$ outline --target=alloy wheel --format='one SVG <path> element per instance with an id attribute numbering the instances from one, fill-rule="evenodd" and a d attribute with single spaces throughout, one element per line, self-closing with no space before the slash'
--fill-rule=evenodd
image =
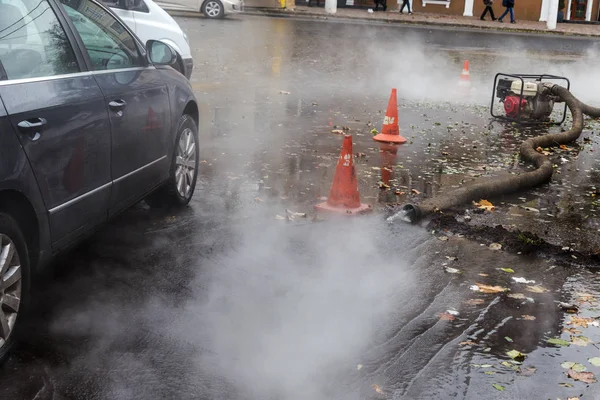
<path id="1" fill-rule="evenodd" d="M 22 278 L 22 273 L 19 255 L 13 241 L 6 235 L 0 233 L 0 347 L 4 345 L 8 339 L 14 328 L 21 302 Z"/>
<path id="2" fill-rule="evenodd" d="M 196 140 L 193 131 L 187 127 L 181 134 L 177 148 L 176 161 L 175 159 L 176 167 L 175 174 L 177 191 L 180 196 L 187 199 L 191 194 L 191 189 L 196 173 Z"/>
<path id="3" fill-rule="evenodd" d="M 221 5 L 216 1 L 210 1 L 206 4 L 205 8 L 206 14 L 213 18 L 219 16 L 221 11 Z"/>

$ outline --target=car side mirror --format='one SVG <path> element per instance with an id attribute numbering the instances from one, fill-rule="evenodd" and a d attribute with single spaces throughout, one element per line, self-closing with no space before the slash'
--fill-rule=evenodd
<path id="1" fill-rule="evenodd" d="M 169 45 L 163 42 L 156 40 L 147 40 L 146 45 L 148 59 L 152 64 L 159 65 L 167 65 L 172 66 L 176 64 L 177 60 L 177 54 L 175 50 Z"/>

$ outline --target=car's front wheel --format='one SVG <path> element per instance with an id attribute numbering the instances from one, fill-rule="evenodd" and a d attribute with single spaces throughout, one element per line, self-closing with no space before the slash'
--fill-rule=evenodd
<path id="1" fill-rule="evenodd" d="M 224 7 L 221 1 L 217 0 L 206 0 L 203 6 L 203 10 L 204 15 L 208 18 L 223 18 L 225 13 L 224 12 Z"/>
<path id="2" fill-rule="evenodd" d="M 192 197 L 196 186 L 199 157 L 197 142 L 198 129 L 194 120 L 190 115 L 183 115 L 179 120 L 174 152 L 171 164 L 169 180 L 160 188 L 146 198 L 146 203 L 152 207 L 160 207 L 183 206 L 187 205 L 190 201 Z"/>
<path id="3" fill-rule="evenodd" d="M 9 215 L 0 212 L 0 361 L 4 360 L 15 343 L 17 337 L 15 333 L 18 327 L 23 311 L 24 300 L 29 290 L 29 260 L 26 242 L 17 222 Z"/>

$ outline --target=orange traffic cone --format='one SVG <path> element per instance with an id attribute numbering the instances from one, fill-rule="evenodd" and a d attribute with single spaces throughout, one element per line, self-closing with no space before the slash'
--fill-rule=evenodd
<path id="1" fill-rule="evenodd" d="M 373 137 L 375 141 L 397 143 L 404 143 L 408 140 L 400 135 L 398 118 L 397 99 L 397 93 L 395 88 L 393 88 L 390 97 L 382 128 L 382 132 Z"/>
<path id="2" fill-rule="evenodd" d="M 470 74 L 469 69 L 469 62 L 470 61 L 466 60 L 464 62 L 463 69 L 461 73 L 459 84 L 459 86 L 463 87 L 468 88 L 471 86 Z"/>
<path id="3" fill-rule="evenodd" d="M 355 168 L 353 162 L 352 135 L 344 135 L 342 148 L 327 201 L 316 205 L 315 208 L 319 211 L 323 211 L 344 213 L 348 215 L 362 214 L 372 210 L 370 205 L 361 204 Z"/>

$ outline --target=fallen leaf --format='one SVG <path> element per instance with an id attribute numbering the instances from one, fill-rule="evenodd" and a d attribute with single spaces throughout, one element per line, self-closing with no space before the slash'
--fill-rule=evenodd
<path id="1" fill-rule="evenodd" d="M 396 192 L 395 190 L 395 194 L 399 196 L 405 195 L 406 193 L 407 192 L 397 190 Z"/>
<path id="2" fill-rule="evenodd" d="M 591 343 L 590 339 L 584 336 L 573 336 L 571 340 L 572 344 L 583 347 L 589 345 L 587 344 Z"/>
<path id="3" fill-rule="evenodd" d="M 504 391 L 505 389 L 504 387 L 498 384 L 494 383 L 492 386 L 499 391 Z"/>
<path id="4" fill-rule="evenodd" d="M 342 130 L 337 129 L 333 129 L 332 131 L 331 129 L 331 133 L 336 134 L 340 134 L 338 135 L 344 134 L 344 131 Z"/>
<path id="5" fill-rule="evenodd" d="M 285 95 L 289 95 L 290 93 L 291 92 L 281 90 L 280 93 L 281 94 Z"/>
<path id="6" fill-rule="evenodd" d="M 577 372 L 581 372 L 586 371 L 586 367 L 583 365 L 578 363 L 572 362 L 563 362 L 562 364 L 561 362 L 561 367 L 565 369 L 572 369 Z"/>
<path id="7" fill-rule="evenodd" d="M 357 370 L 361 370 L 363 366 L 362 364 L 358 364 L 357 366 Z"/>
<path id="8" fill-rule="evenodd" d="M 454 315 L 451 314 L 447 312 L 445 312 L 440 314 L 440 320 L 449 321 L 451 321 L 455 319 Z"/>
<path id="9" fill-rule="evenodd" d="M 570 148 L 567 146 L 563 144 L 562 143 L 559 147 L 563 150 L 572 150 L 572 148 Z"/>
<path id="10" fill-rule="evenodd" d="M 528 297 L 521 293 L 516 293 L 512 294 L 508 294 L 507 297 L 520 300 L 526 300 L 530 302 L 534 302 L 534 299 Z"/>
<path id="11" fill-rule="evenodd" d="M 472 341 L 462 341 L 464 342 L 460 342 L 459 345 L 463 346 L 464 345 L 468 345 L 470 346 L 478 344 Z"/>
<path id="12" fill-rule="evenodd" d="M 536 150 L 538 152 L 544 155 L 546 155 L 546 156 L 551 154 L 550 152 L 546 151 L 541 147 L 537 147 Z"/>
<path id="13" fill-rule="evenodd" d="M 514 342 L 513 339 L 507 336 L 504 337 L 504 338 L 507 342 L 511 343 Z"/>
<path id="14" fill-rule="evenodd" d="M 522 315 L 521 317 L 525 320 L 531 321 L 536 320 L 536 317 L 535 316 L 527 315 Z"/>
<path id="15" fill-rule="evenodd" d="M 453 309 L 450 309 L 445 312 L 454 316 L 460 315 L 459 314 L 459 312 Z"/>
<path id="16" fill-rule="evenodd" d="M 560 386 L 569 388 L 573 387 L 573 385 L 569 383 L 559 383 Z"/>
<path id="17" fill-rule="evenodd" d="M 457 268 L 446 267 L 445 270 L 448 273 L 458 274 L 461 273 L 460 270 L 456 269 Z"/>
<path id="18" fill-rule="evenodd" d="M 578 397 L 571 397 L 567 398 L 567 400 L 580 400 L 580 398 Z"/>
<path id="19" fill-rule="evenodd" d="M 522 362 L 525 359 L 526 355 L 516 350 L 511 350 L 506 353 L 510 358 L 511 358 L 516 361 Z"/>
<path id="20" fill-rule="evenodd" d="M 411 189 L 411 191 L 412 193 L 417 195 L 421 194 L 421 192 L 415 189 Z"/>
<path id="21" fill-rule="evenodd" d="M 557 345 L 567 347 L 571 344 L 567 341 L 559 338 L 551 338 L 547 340 L 548 343 Z"/>
<path id="22" fill-rule="evenodd" d="M 521 370 L 519 374 L 522 376 L 527 376 L 525 377 L 531 376 L 535 373 L 537 369 L 533 367 L 528 367 L 527 369 Z"/>
<path id="23" fill-rule="evenodd" d="M 492 375 L 497 373 L 494 371 L 485 371 L 484 374 L 488 375 Z"/>
<path id="24" fill-rule="evenodd" d="M 479 305 L 484 303 L 486 302 L 482 299 L 471 299 L 467 300 L 463 303 L 470 305 Z"/>
<path id="25" fill-rule="evenodd" d="M 482 209 L 488 211 L 493 211 L 495 210 L 495 206 L 490 202 L 482 199 L 478 202 L 474 202 L 472 203 L 480 209 Z"/>
<path id="26" fill-rule="evenodd" d="M 449 238 L 446 236 L 440 236 L 438 239 L 442 241 L 448 241 Z"/>
<path id="27" fill-rule="evenodd" d="M 379 188 L 382 189 L 389 189 L 390 187 L 391 186 L 383 182 L 379 182 Z"/>
<path id="28" fill-rule="evenodd" d="M 577 380 L 586 383 L 593 383 L 597 382 L 595 378 L 595 375 L 591 372 L 579 372 L 572 370 L 574 369 L 569 369 L 568 374 L 568 376 L 575 380 Z"/>
<path id="29" fill-rule="evenodd" d="M 278 215 L 277 214 L 275 218 L 278 220 L 286 220 L 286 218 L 282 216 Z"/>
<path id="30" fill-rule="evenodd" d="M 587 360 L 591 363 L 591 364 L 595 366 L 600 367 L 600 357 L 594 357 Z"/>
<path id="31" fill-rule="evenodd" d="M 522 277 L 512 277 L 513 280 L 517 283 L 532 284 L 536 282 L 533 280 L 528 280 Z"/>
<path id="32" fill-rule="evenodd" d="M 488 277 L 489 275 L 484 273 L 480 273 L 477 275 L 484 277 Z"/>
<path id="33" fill-rule="evenodd" d="M 492 250 L 500 250 L 502 249 L 502 245 L 498 243 L 493 243 L 489 245 L 489 248 Z"/>
<path id="34" fill-rule="evenodd" d="M 568 332 L 572 334 L 578 334 L 582 333 L 581 331 L 576 329 L 577 328 L 563 328 L 564 333 L 565 332 Z"/>
<path id="35" fill-rule="evenodd" d="M 591 318 L 587 318 L 575 316 L 572 316 L 570 320 L 565 323 L 568 325 L 580 326 L 587 329 L 588 325 L 593 323 L 595 321 Z"/>
<path id="36" fill-rule="evenodd" d="M 499 269 L 507 273 L 514 273 L 514 270 L 511 268 L 501 268 Z"/>
<path id="37" fill-rule="evenodd" d="M 376 392 L 379 394 L 384 394 L 384 392 L 380 387 L 379 385 L 375 384 L 373 384 L 372 387 L 375 391 Z"/>
<path id="38" fill-rule="evenodd" d="M 481 292 L 486 293 L 498 293 L 505 292 L 507 289 L 503 287 L 499 286 L 493 286 L 476 283 L 477 286 Z"/>
<path id="39" fill-rule="evenodd" d="M 508 368 L 512 369 L 516 371 L 520 369 L 519 368 L 518 366 L 507 361 L 504 361 L 500 364 Z"/>
<path id="40" fill-rule="evenodd" d="M 533 286 L 529 286 L 529 285 L 525 288 L 529 291 L 535 293 L 544 293 L 549 291 L 549 290 L 539 285 Z"/>

